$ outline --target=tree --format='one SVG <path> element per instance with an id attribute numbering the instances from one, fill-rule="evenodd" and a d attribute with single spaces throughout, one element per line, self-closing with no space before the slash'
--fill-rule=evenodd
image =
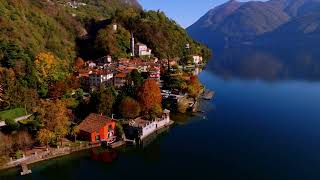
<path id="1" fill-rule="evenodd" d="M 37 115 L 38 119 L 39 118 L 40 122 L 44 128 L 54 133 L 54 134 L 57 139 L 62 141 L 63 138 L 67 135 L 70 123 L 70 114 L 64 103 L 60 100 L 50 101 L 43 101 L 45 100 L 41 101 L 40 106 L 36 109 Z"/>
<path id="2" fill-rule="evenodd" d="M 57 61 L 55 57 L 52 53 L 46 53 L 42 52 L 37 55 L 34 61 L 35 66 L 37 71 L 38 78 L 40 78 L 47 79 L 54 70 L 56 69 L 57 65 Z"/>
<path id="3" fill-rule="evenodd" d="M 37 135 L 37 138 L 41 143 L 46 144 L 46 148 L 48 148 L 50 142 L 52 142 L 55 138 L 55 134 L 51 131 L 47 129 L 44 128 L 40 130 Z"/>
<path id="4" fill-rule="evenodd" d="M 70 133 L 70 135 L 74 137 L 74 142 L 76 142 L 78 133 L 80 132 L 80 130 L 79 126 L 76 125 L 72 127 Z"/>
<path id="5" fill-rule="evenodd" d="M 125 97 L 122 101 L 119 108 L 122 116 L 127 119 L 132 119 L 138 117 L 140 114 L 140 110 L 141 112 L 140 106 L 138 102 L 132 98 L 128 97 Z"/>
<path id="6" fill-rule="evenodd" d="M 67 75 L 67 68 L 66 70 L 67 64 L 63 61 L 62 61 L 49 52 L 42 52 L 37 55 L 34 61 L 36 72 L 37 77 L 39 82 L 48 84 L 52 82 L 60 80 L 64 80 Z"/>
<path id="7" fill-rule="evenodd" d="M 121 123 L 117 122 L 116 125 L 115 130 L 118 137 L 122 137 L 124 133 L 123 127 L 122 127 Z"/>
<path id="8" fill-rule="evenodd" d="M 66 93 L 67 89 L 66 85 L 64 81 L 59 81 L 57 82 L 56 82 L 49 87 L 49 89 L 48 96 L 52 98 L 60 98 Z"/>
<path id="9" fill-rule="evenodd" d="M 154 106 L 159 106 L 161 107 L 162 100 L 161 91 L 156 81 L 151 79 L 149 79 L 145 81 L 139 89 L 138 94 L 138 99 L 143 113 L 145 114 L 149 114 Z"/>
<path id="10" fill-rule="evenodd" d="M 84 60 L 80 57 L 76 58 L 75 62 L 75 66 L 76 70 L 79 70 L 83 68 L 85 64 Z"/>
<path id="11" fill-rule="evenodd" d="M 113 108 L 113 106 L 115 103 L 116 97 L 116 93 L 113 87 L 105 87 L 101 86 L 98 93 L 97 99 L 98 103 L 98 107 L 97 108 L 98 112 L 103 114 L 107 116 L 111 116 Z"/>
<path id="12" fill-rule="evenodd" d="M 142 84 L 144 80 L 144 79 L 141 75 L 137 69 L 135 69 L 129 74 L 129 78 L 132 83 L 133 81 L 133 86 L 136 88 L 140 87 Z"/>
<path id="13" fill-rule="evenodd" d="M 154 120 L 156 118 L 161 116 L 163 112 L 161 104 L 154 104 L 151 109 L 151 110 L 149 114 L 149 119 Z"/>
<path id="14" fill-rule="evenodd" d="M 117 31 L 114 31 L 111 25 L 110 25 L 105 28 L 100 30 L 97 35 L 95 42 L 95 46 L 97 50 L 100 55 L 105 55 L 109 54 L 116 58 L 123 57 L 127 56 L 130 49 L 130 34 L 127 30 L 120 26 L 118 26 Z"/>
<path id="15" fill-rule="evenodd" d="M 197 98 L 199 96 L 201 89 L 201 84 L 199 80 L 196 76 L 191 76 L 189 81 L 188 82 L 188 92 L 189 96 L 191 96 L 193 98 Z"/>

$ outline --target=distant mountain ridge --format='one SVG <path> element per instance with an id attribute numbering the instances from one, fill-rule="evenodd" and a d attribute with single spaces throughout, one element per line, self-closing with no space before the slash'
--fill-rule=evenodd
<path id="1" fill-rule="evenodd" d="M 291 39 L 288 37 L 294 35 L 299 37 L 299 43 L 296 45 L 306 45 L 310 35 L 312 34 L 312 37 L 316 38 L 319 27 L 320 0 L 272 0 L 264 2 L 257 1 L 241 2 L 231 0 L 211 10 L 195 23 L 186 29 L 192 37 L 207 44 L 212 47 L 238 46 L 243 44 L 250 45 L 259 45 L 263 46 L 267 45 L 278 44 L 277 40 L 274 39 L 270 40 L 271 38 L 280 37 L 283 39 Z M 306 42 L 300 43 L 305 40 Z"/>

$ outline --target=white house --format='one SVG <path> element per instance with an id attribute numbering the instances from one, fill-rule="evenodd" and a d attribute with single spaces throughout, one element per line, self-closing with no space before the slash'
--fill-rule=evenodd
<path id="1" fill-rule="evenodd" d="M 89 82 L 90 86 L 95 86 L 97 87 L 104 83 L 105 84 L 111 84 L 112 82 L 113 76 L 113 72 L 111 71 L 99 70 L 94 72 L 93 71 L 90 75 L 89 73 Z"/>
<path id="2" fill-rule="evenodd" d="M 144 139 L 145 138 L 159 129 L 160 129 L 171 124 L 170 115 L 170 111 L 168 110 L 164 110 L 162 117 L 158 118 L 157 118 L 153 121 L 151 121 L 145 120 L 141 118 L 137 118 L 129 123 L 129 126 L 133 129 L 137 130 L 138 136 L 140 139 Z"/>
<path id="3" fill-rule="evenodd" d="M 193 62 L 196 64 L 198 64 L 202 62 L 203 60 L 202 56 L 197 55 L 193 55 L 192 58 L 193 58 Z"/>
<path id="4" fill-rule="evenodd" d="M 87 64 L 89 68 L 93 68 L 97 66 L 97 64 L 92 61 L 88 61 Z"/>
<path id="5" fill-rule="evenodd" d="M 97 63 L 98 61 L 98 65 L 102 66 L 106 66 L 106 64 L 108 64 L 112 63 L 112 58 L 109 54 L 108 56 L 104 56 L 96 60 Z"/>
<path id="6" fill-rule="evenodd" d="M 134 53 L 135 51 L 136 55 L 141 56 L 149 56 L 149 57 L 151 56 L 151 52 L 152 50 L 147 47 L 147 45 L 141 43 L 137 43 L 136 45 L 135 43 L 135 48 Z"/>

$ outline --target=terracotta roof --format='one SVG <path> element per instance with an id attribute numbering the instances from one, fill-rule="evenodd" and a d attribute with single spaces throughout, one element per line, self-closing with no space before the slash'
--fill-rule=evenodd
<path id="1" fill-rule="evenodd" d="M 127 75 L 124 73 L 120 73 L 115 76 L 117 78 L 125 78 Z"/>
<path id="2" fill-rule="evenodd" d="M 86 132 L 91 133 L 95 132 L 99 132 L 100 129 L 106 125 L 106 123 L 114 121 L 112 119 L 105 116 L 92 113 L 87 117 L 87 118 L 83 120 L 83 121 L 79 126 L 80 130 Z"/>

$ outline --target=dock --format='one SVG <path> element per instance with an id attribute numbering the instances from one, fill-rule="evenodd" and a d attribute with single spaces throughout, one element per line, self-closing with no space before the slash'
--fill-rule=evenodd
<path id="1" fill-rule="evenodd" d="M 28 170 L 28 165 L 24 163 L 22 165 L 21 163 L 22 172 L 20 173 L 22 176 L 27 175 L 32 173 L 32 172 L 29 168 Z"/>
<path id="2" fill-rule="evenodd" d="M 126 142 L 122 140 L 121 141 L 117 141 L 117 142 L 111 144 L 110 147 L 113 148 L 117 148 L 122 146 L 126 144 Z"/>

